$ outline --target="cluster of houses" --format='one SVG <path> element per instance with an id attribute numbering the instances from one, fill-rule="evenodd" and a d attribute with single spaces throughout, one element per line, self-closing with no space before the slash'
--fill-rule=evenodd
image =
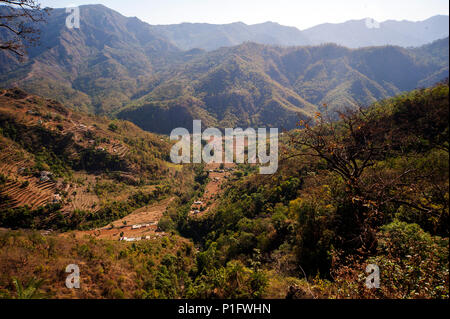
<path id="1" fill-rule="evenodd" d="M 202 206 L 204 204 L 203 201 L 195 201 L 193 205 L 193 207 L 196 206 Z M 189 213 L 196 215 L 200 214 L 200 210 L 196 209 L 197 210 L 193 210 Z"/>
<path id="2" fill-rule="evenodd" d="M 234 168 L 225 168 L 223 169 L 211 169 L 210 168 L 209 173 L 213 173 L 213 172 L 217 173 L 221 173 L 230 172 L 234 171 Z"/>
<path id="3" fill-rule="evenodd" d="M 78 124 L 77 127 L 78 130 L 83 131 L 87 131 L 88 129 L 88 127 L 86 125 L 82 124 Z"/>
<path id="4" fill-rule="evenodd" d="M 54 194 L 52 199 L 52 203 L 54 204 L 58 204 L 58 203 L 62 202 L 62 198 L 60 194 Z"/>
<path id="5" fill-rule="evenodd" d="M 121 241 L 130 242 L 134 242 L 144 240 L 150 240 L 151 238 L 151 236 L 147 236 L 143 237 L 131 238 L 126 237 L 122 237 L 118 240 Z"/>
<path id="6" fill-rule="evenodd" d="M 151 236 L 147 235 L 148 236 L 136 237 L 123 237 L 119 238 L 119 241 L 131 242 L 135 242 L 144 240 L 148 240 L 155 239 L 165 236 L 165 232 L 159 232 Z M 157 225 L 157 222 L 150 222 L 152 223 L 138 224 L 132 225 L 131 228 L 132 230 L 136 230 L 144 228 L 152 227 Z M 122 226 L 125 227 L 127 226 Z"/>
<path id="7" fill-rule="evenodd" d="M 131 242 L 135 242 L 144 240 L 148 240 L 160 238 L 166 235 L 164 234 L 166 233 L 158 233 L 153 236 L 147 236 L 131 238 L 127 237 L 122 237 L 118 240 L 120 241 Z"/>
<path id="8" fill-rule="evenodd" d="M 41 171 L 40 174 L 40 182 L 46 182 L 51 180 L 52 174 L 51 172 L 45 171 Z"/>
<path id="9" fill-rule="evenodd" d="M 133 230 L 135 230 L 143 228 L 147 228 L 152 226 L 156 226 L 157 224 L 157 222 L 153 222 L 151 223 L 144 224 L 140 224 L 132 225 L 131 228 Z"/>

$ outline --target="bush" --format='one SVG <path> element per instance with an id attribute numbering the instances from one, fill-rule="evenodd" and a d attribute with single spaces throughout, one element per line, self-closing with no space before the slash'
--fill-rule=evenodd
<path id="1" fill-rule="evenodd" d="M 28 182 L 30 181 L 25 181 L 21 183 L 20 188 L 22 188 L 23 189 L 28 187 L 30 183 Z"/>
<path id="2" fill-rule="evenodd" d="M 449 298 L 449 242 L 448 238 L 444 239 L 438 236 L 434 237 L 424 231 L 416 224 L 408 224 L 404 222 L 395 221 L 383 227 L 379 237 L 379 241 L 378 256 L 370 259 L 370 263 L 377 264 L 380 268 L 383 279 L 383 285 L 382 289 L 385 296 L 399 298 Z"/>
<path id="3" fill-rule="evenodd" d="M 342 264 L 333 271 L 335 281 L 332 285 L 335 289 L 337 298 L 371 298 L 394 299 L 415 299 L 420 298 L 449 299 L 449 252 L 448 248 L 449 242 L 448 238 L 434 237 L 424 231 L 416 224 L 410 224 L 396 220 L 382 228 L 378 235 L 378 247 L 376 255 L 363 261 L 361 257 L 352 256 L 348 258 L 347 264 Z M 368 264 L 376 264 L 380 270 L 380 289 L 367 289 L 364 284 L 367 277 L 365 270 Z"/>
<path id="4" fill-rule="evenodd" d="M 115 123 L 110 123 L 108 127 L 109 130 L 113 132 L 117 132 L 118 129 L 118 125 Z"/>
<path id="5" fill-rule="evenodd" d="M 158 229 L 162 230 L 160 231 L 168 232 L 175 229 L 175 224 L 170 217 L 165 216 L 161 218 L 158 223 Z"/>

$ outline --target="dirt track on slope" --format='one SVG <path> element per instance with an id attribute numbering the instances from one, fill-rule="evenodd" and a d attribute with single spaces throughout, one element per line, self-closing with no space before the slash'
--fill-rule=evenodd
<path id="1" fill-rule="evenodd" d="M 202 197 L 195 201 L 200 201 L 204 204 L 198 205 L 194 204 L 191 208 L 190 216 L 195 217 L 200 217 L 207 213 L 215 207 L 222 191 L 221 187 L 226 181 L 228 177 L 232 175 L 232 171 L 227 171 L 235 168 L 235 164 L 225 164 L 223 169 L 220 169 L 220 164 L 208 164 L 205 168 L 209 173 L 210 182 L 206 186 L 205 191 Z M 200 211 L 200 213 L 193 213 L 196 211 Z"/>

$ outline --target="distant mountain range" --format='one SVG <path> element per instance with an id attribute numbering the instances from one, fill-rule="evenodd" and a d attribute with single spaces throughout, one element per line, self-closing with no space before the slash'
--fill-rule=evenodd
<path id="1" fill-rule="evenodd" d="M 293 128 L 299 117 L 310 117 L 326 103 L 331 110 L 370 103 L 418 87 L 430 85 L 448 76 L 448 38 L 415 48 L 403 48 L 399 46 L 383 46 L 352 49 L 334 44 L 299 46 L 303 42 L 318 43 L 311 34 L 332 33 L 323 30 L 333 25 L 325 25 L 302 32 L 298 30 L 271 23 L 249 26 L 240 23 L 224 26 L 185 24 L 174 26 L 152 26 L 134 18 L 127 18 L 101 5 L 81 6 L 81 28 L 71 30 L 65 27 L 66 10 L 55 9 L 42 27 L 41 45 L 31 48 L 25 62 L 20 62 L 10 53 L 0 52 L 0 87 L 18 86 L 32 93 L 55 99 L 73 108 L 130 120 L 146 130 L 161 133 L 168 133 L 175 127 L 192 125 L 192 119 L 202 119 L 206 124 L 220 127 L 260 125 Z M 400 34 L 414 34 L 417 41 L 429 42 L 448 33 L 448 27 L 441 29 L 437 25 L 446 19 L 448 25 L 448 17 L 435 17 L 417 25 L 427 24 L 428 33 L 419 33 L 421 27 L 409 29 L 396 24 L 397 34 L 387 30 L 385 41 L 390 41 Z M 348 33 L 348 41 L 360 38 L 374 45 L 383 38 Z M 395 27 L 387 22 L 378 29 L 366 28 L 365 32 L 376 32 Z M 401 21 L 402 26 L 412 25 Z"/>
<path id="2" fill-rule="evenodd" d="M 406 21 L 396 21 L 390 20 L 382 23 L 378 23 L 370 19 L 348 21 L 340 24 L 324 24 L 308 29 L 303 32 L 306 37 L 310 40 L 312 44 L 331 43 L 335 43 L 352 48 L 356 48 L 370 46 L 395 45 L 406 47 L 412 47 L 421 46 L 442 38 L 448 37 L 449 33 L 449 16 L 439 15 L 423 21 L 416 22 Z"/>
<path id="3" fill-rule="evenodd" d="M 186 23 L 170 25 L 151 26 L 155 31 L 169 40 L 178 47 L 184 50 L 199 48 L 207 50 L 214 50 L 221 47 L 238 45 L 248 41 L 263 44 L 286 46 L 296 46 L 315 45 L 327 43 L 333 43 L 351 48 L 357 48 L 369 46 L 394 45 L 406 47 L 421 46 L 449 36 L 449 16 L 439 15 L 420 22 L 402 21 L 388 21 L 379 23 L 369 18 L 360 20 L 356 20 L 335 24 L 323 24 L 301 31 L 294 27 L 286 27 L 273 22 L 251 25 L 247 25 L 241 22 L 223 25 L 195 23 Z"/>
<path id="4" fill-rule="evenodd" d="M 197 48 L 209 51 L 215 50 L 222 47 L 227 47 L 239 45 L 245 42 L 253 42 L 262 44 L 286 46 L 293 46 L 310 45 L 312 43 L 303 32 L 294 27 L 283 26 L 276 23 L 270 22 L 252 25 L 247 25 L 241 22 L 222 25 L 218 25 L 202 23 L 186 23 L 171 25 L 160 25 L 152 26 L 153 30 L 162 35 L 173 44 L 183 50 L 188 50 Z"/>

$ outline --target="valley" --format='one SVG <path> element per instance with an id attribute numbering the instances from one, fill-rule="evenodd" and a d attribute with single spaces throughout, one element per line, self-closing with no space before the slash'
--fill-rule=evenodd
<path id="1" fill-rule="evenodd" d="M 448 15 L 437 15 L 423 21 L 387 21 L 368 25 L 364 19 L 322 24 L 303 30 L 270 22 L 254 24 L 239 22 L 228 24 L 185 23 L 155 26 L 100 5 L 80 5 L 79 28 L 68 28 L 65 9 L 53 9 L 44 21 L 28 21 L 40 38 L 33 45 L 1 24 L 16 11 L 0 2 L 0 293 L 0 299 L 238 299 L 449 299 L 449 56 Z M 227 163 L 209 163 L 206 159 L 219 153 L 217 149 L 208 149 L 199 161 L 197 151 L 210 146 L 213 137 L 195 127 L 200 122 L 203 129 L 212 128 L 218 137 L 218 146 L 230 146 L 224 131 L 228 128 L 272 129 L 273 134 L 254 141 L 244 137 L 241 153 Z M 80 269 L 80 289 L 66 287 L 66 266 L 75 265 Z M 378 269 L 382 284 L 374 288 L 367 280 L 370 269 Z M 172 131 L 181 127 L 179 138 L 193 142 L 186 154 Z M 264 157 L 274 171 L 259 170 Z M 29 26 L 20 22 L 28 16 L 20 15 L 17 27 Z M 26 49 L 22 57 L 13 50 Z"/>

